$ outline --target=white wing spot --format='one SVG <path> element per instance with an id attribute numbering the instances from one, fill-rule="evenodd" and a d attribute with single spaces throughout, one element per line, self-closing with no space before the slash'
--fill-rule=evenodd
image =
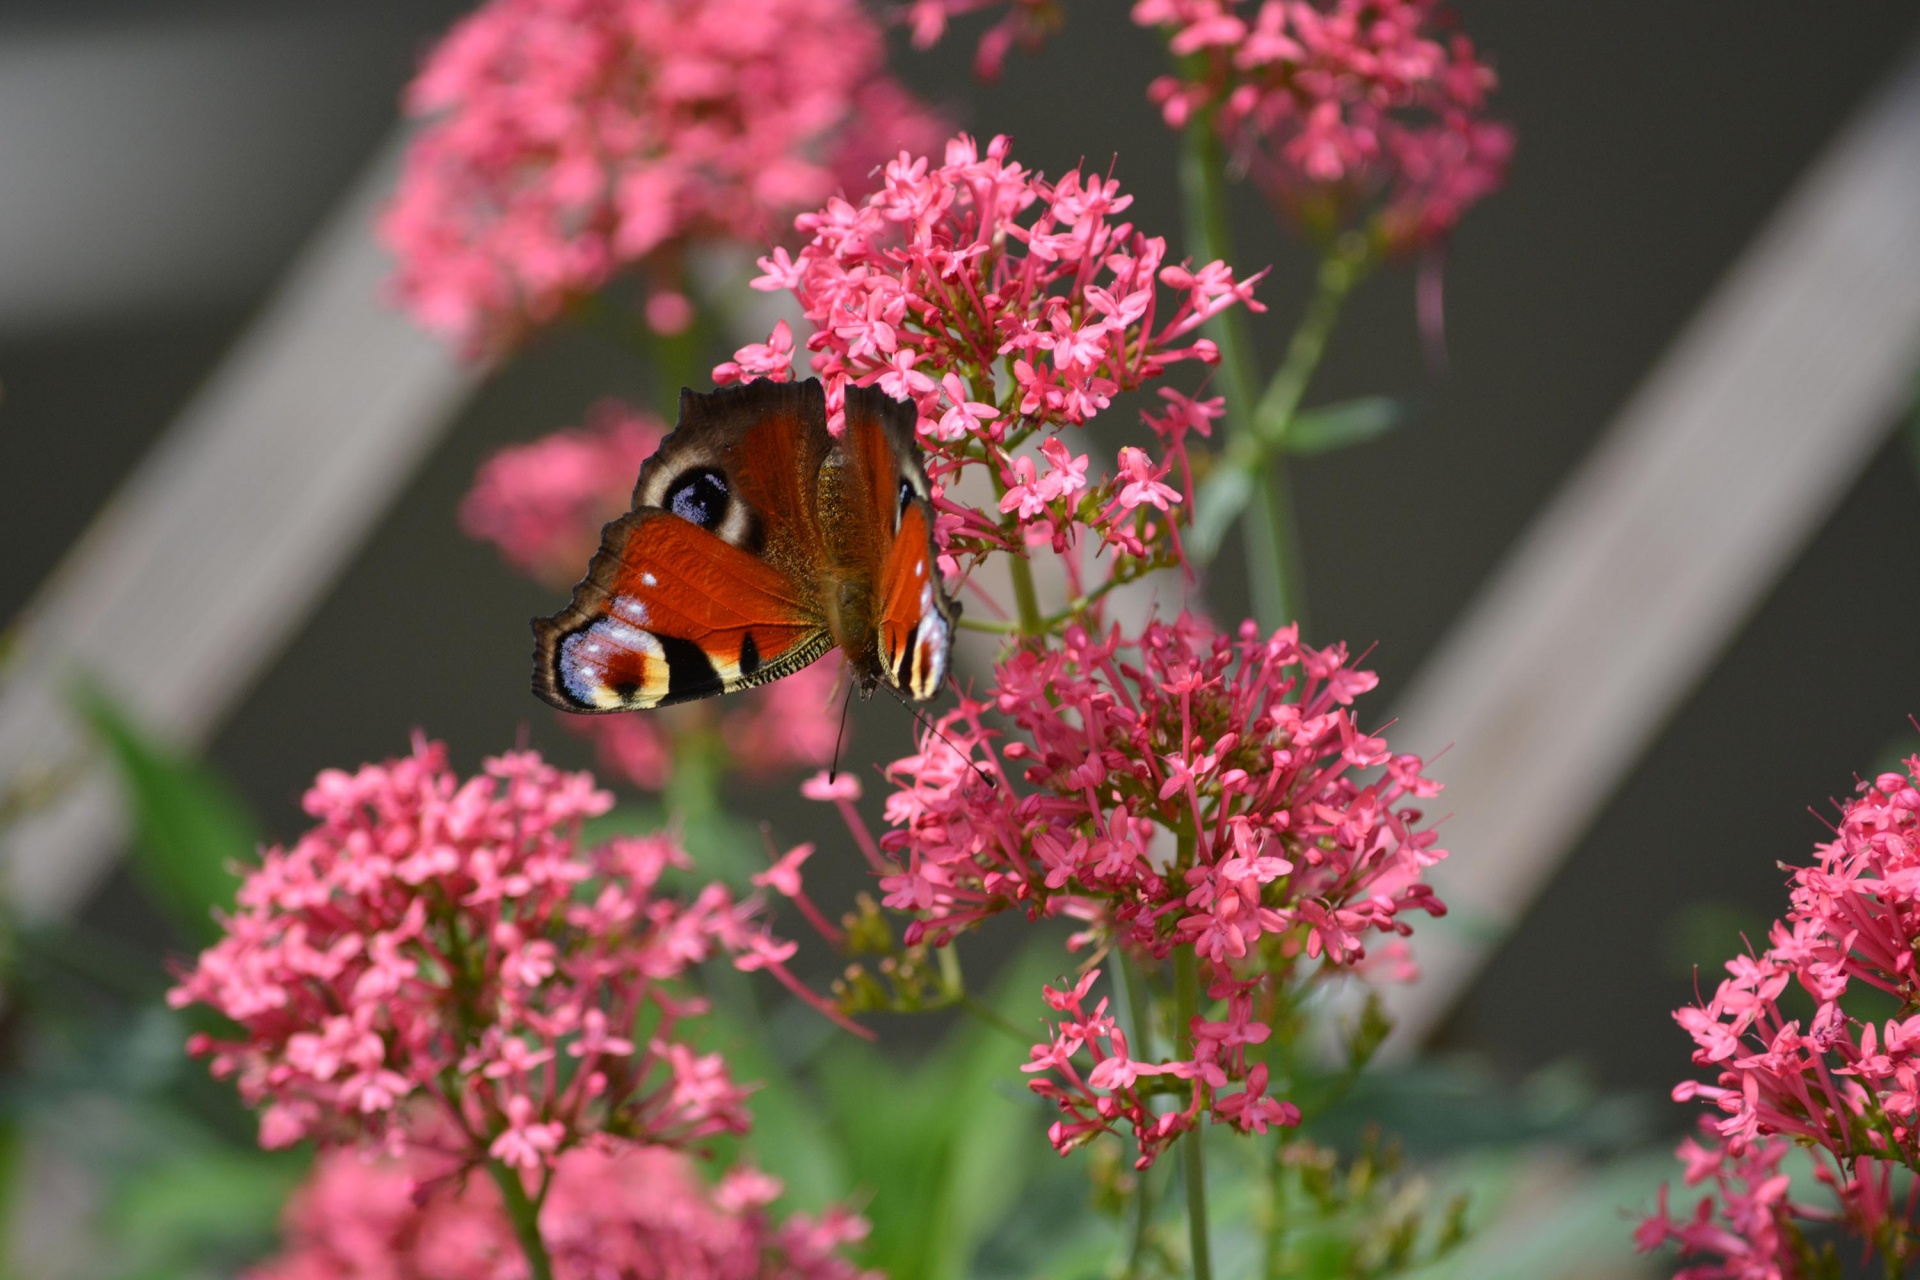
<path id="1" fill-rule="evenodd" d="M 649 572 L 643 572 L 642 577 L 642 581 L 645 586 L 654 587 L 658 585 L 657 580 L 654 575 Z"/>

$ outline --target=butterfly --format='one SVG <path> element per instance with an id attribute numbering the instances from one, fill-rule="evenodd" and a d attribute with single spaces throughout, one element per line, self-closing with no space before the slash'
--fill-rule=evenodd
<path id="1" fill-rule="evenodd" d="M 611 522 L 567 609 L 535 621 L 534 693 L 569 712 L 611 712 L 669 705 L 760 685 L 797 671 L 838 644 L 863 695 L 883 682 L 917 702 L 933 698 L 946 676 L 958 610 L 939 578 L 930 490 L 915 432 L 916 409 L 874 388 L 847 388 L 843 436 L 829 434 L 823 386 L 813 378 L 799 383 L 760 381 L 703 394 L 682 390 L 677 427 L 641 467 L 630 512 Z"/>

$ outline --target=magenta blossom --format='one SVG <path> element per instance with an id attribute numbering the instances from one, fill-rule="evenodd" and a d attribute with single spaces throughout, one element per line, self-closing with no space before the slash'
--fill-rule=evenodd
<path id="1" fill-rule="evenodd" d="M 613 1153 L 576 1148 L 559 1159 L 538 1222 L 557 1280 L 879 1280 L 844 1259 L 843 1247 L 865 1236 L 865 1221 L 837 1208 L 816 1219 L 797 1214 L 778 1222 L 767 1208 L 782 1189 L 778 1181 L 745 1165 L 729 1171 L 716 1186 L 708 1186 L 688 1156 L 662 1148 L 625 1148 Z M 458 1176 L 457 1167 L 415 1143 L 403 1158 L 374 1160 L 347 1150 L 324 1154 L 287 1209 L 284 1252 L 247 1273 L 249 1280 L 524 1280 L 528 1270 L 495 1186 L 489 1179 Z"/>
<path id="2" fill-rule="evenodd" d="M 1408 914 L 1445 911 L 1421 875 L 1444 856 L 1411 801 L 1439 793 L 1415 757 L 1391 755 L 1383 741 L 1360 730 L 1347 709 L 1375 678 L 1347 665 L 1345 650 L 1303 647 L 1290 626 L 1264 639 L 1249 622 L 1232 638 L 1185 614 L 1172 623 L 1151 622 L 1136 641 L 1069 626 L 1059 649 L 1016 649 L 999 665 L 995 690 L 986 700 L 966 699 L 921 741 L 921 753 L 890 766 L 889 830 L 872 850 L 888 906 L 912 914 L 906 941 L 948 944 L 957 933 L 1009 908 L 1083 922 L 1077 945 L 1116 947 L 1149 968 L 1191 950 L 1213 1006 L 1179 1030 L 1193 1047 L 1180 1057 L 1140 1060 L 1102 1001 L 1089 1008 L 1092 974 L 1047 996 L 1063 1017 L 1048 1041 L 1033 1048 L 1033 1087 L 1067 1114 L 1051 1134 L 1062 1151 L 1123 1121 L 1138 1139 L 1143 1165 L 1204 1114 L 1251 1132 L 1298 1119 L 1292 1105 L 1266 1095 L 1267 1071 L 1255 1049 L 1271 1034 L 1267 1011 L 1284 986 L 1366 966 L 1372 944 L 1409 934 Z M 1162 1092 L 1182 1081 L 1186 1106 L 1155 1115 L 1143 1078 Z M 848 793 L 815 785 L 809 794 L 835 800 L 856 823 Z"/>
<path id="3" fill-rule="evenodd" d="M 1688 1253 L 1717 1252 L 1728 1261 L 1687 1273 L 1700 1276 L 1798 1275 L 1745 1260 L 1775 1258 L 1796 1236 L 1793 1220 L 1837 1219 L 1899 1269 L 1913 1259 L 1920 1232 L 1908 1187 L 1920 1165 L 1920 1017 L 1911 1016 L 1920 999 L 1914 956 L 1920 933 L 1920 756 L 1899 772 L 1882 773 L 1845 806 L 1834 839 L 1818 847 L 1814 865 L 1793 869 L 1789 914 L 1774 924 L 1764 952 L 1734 958 L 1710 1000 L 1675 1013 L 1695 1042 L 1693 1061 L 1713 1074 L 1712 1082 L 1687 1081 L 1674 1088 L 1675 1100 L 1705 1099 L 1720 1115 L 1706 1127 L 1709 1145 L 1684 1144 L 1690 1184 L 1712 1172 L 1717 1181 L 1688 1228 L 1672 1224 L 1663 1212 L 1643 1231 L 1643 1244 L 1677 1238 Z M 1828 1211 L 1789 1204 L 1783 1182 L 1766 1173 L 1790 1145 L 1807 1148 L 1836 1208 Z M 1785 1004 L 1792 986 L 1811 1001 L 1811 1017 L 1790 1016 Z M 1892 1016 L 1867 1016 L 1862 998 L 1892 1000 Z"/>
<path id="4" fill-rule="evenodd" d="M 269 849 L 242 887 L 224 938 L 206 951 L 169 997 L 174 1006 L 204 1003 L 239 1025 L 236 1040 L 195 1036 L 191 1051 L 211 1056 L 215 1075 L 236 1077 L 244 1100 L 262 1107 L 261 1142 L 275 1148 L 306 1138 L 404 1143 L 407 1116 L 424 1110 L 451 1134 L 450 1147 L 464 1163 L 490 1159 L 531 1173 L 551 1169 L 561 1154 L 590 1140 L 677 1143 L 746 1127 L 744 1099 L 718 1055 L 698 1053 L 675 1036 L 679 1022 L 704 1010 L 677 982 L 692 965 L 725 953 L 742 969 L 767 969 L 799 989 L 783 966 L 793 947 L 766 934 L 755 901 L 737 902 L 715 885 L 684 905 L 654 892 L 662 872 L 687 860 L 671 837 L 618 838 L 592 849 L 579 846 L 579 825 L 613 803 L 585 774 L 562 774 L 529 752 L 501 756 L 464 783 L 449 770 L 444 747 L 418 738 L 408 758 L 320 775 L 303 802 L 317 824 L 291 847 Z"/>
<path id="5" fill-rule="evenodd" d="M 432 54 L 407 94 L 408 111 L 429 121 L 410 149 L 397 195 L 382 220 L 382 237 L 398 258 L 397 293 L 420 322 L 477 355 L 497 353 L 624 271 L 638 269 L 650 296 L 642 314 L 662 334 L 683 330 L 694 316 L 682 282 L 687 250 L 711 242 L 762 241 L 795 211 L 816 205 L 903 145 L 924 146 L 938 134 L 930 115 L 885 75 L 883 35 L 855 0 L 492 0 L 458 24 Z"/>

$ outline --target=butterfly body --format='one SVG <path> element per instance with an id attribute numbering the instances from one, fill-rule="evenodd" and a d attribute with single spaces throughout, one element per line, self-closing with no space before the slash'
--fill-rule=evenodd
<path id="1" fill-rule="evenodd" d="M 534 692 L 553 705 L 574 712 L 606 712 L 667 705 L 761 684 L 798 670 L 838 645 L 863 693 L 885 682 L 918 702 L 932 697 L 944 680 L 957 610 L 938 577 L 930 493 L 914 433 L 915 410 L 875 389 L 848 388 L 843 437 L 828 432 L 824 394 L 817 379 L 801 383 L 758 382 L 705 394 L 683 391 L 679 425 L 641 469 L 631 512 L 605 527 L 601 546 L 566 610 L 536 622 Z"/>

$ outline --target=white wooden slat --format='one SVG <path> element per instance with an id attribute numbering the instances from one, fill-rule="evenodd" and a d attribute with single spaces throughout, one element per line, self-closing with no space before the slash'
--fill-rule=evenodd
<path id="1" fill-rule="evenodd" d="M 120 490 L 25 611 L 14 676 L 0 693 L 0 779 L 68 758 L 82 739 L 63 702 L 67 683 L 83 672 L 122 698 L 136 719 L 182 744 L 203 741 L 302 623 L 470 393 L 476 375 L 382 300 L 389 264 L 371 236 L 372 217 L 392 184 L 402 143 L 393 140 L 299 258 L 261 315 Z M 62 800 L 9 832 L 6 854 L 11 902 L 30 916 L 74 906 L 105 870 L 122 822 L 111 785 L 96 773 Z"/>
<path id="2" fill-rule="evenodd" d="M 1910 397 L 1920 349 L 1920 56 L 1916 56 L 1822 155 L 1626 405 L 1591 455 L 1529 530 L 1421 672 L 1399 709 L 1394 744 L 1427 755 L 1448 748 L 1433 770 L 1446 784 L 1444 842 L 1453 855 L 1432 877 L 1455 915 L 1418 932 L 1423 981 L 1390 994 L 1398 1051 L 1409 1049 L 1445 1013 L 1684 697 L 1702 677 L 1856 479 Z"/>

